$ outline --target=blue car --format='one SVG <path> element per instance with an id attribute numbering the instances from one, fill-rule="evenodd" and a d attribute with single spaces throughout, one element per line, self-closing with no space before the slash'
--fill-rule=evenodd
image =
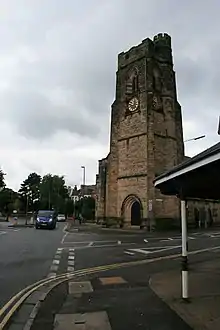
<path id="1" fill-rule="evenodd" d="M 55 212 L 50 210 L 39 210 L 37 214 L 36 222 L 35 227 L 37 229 L 45 227 L 46 228 L 55 229 L 56 227 L 57 217 Z"/>

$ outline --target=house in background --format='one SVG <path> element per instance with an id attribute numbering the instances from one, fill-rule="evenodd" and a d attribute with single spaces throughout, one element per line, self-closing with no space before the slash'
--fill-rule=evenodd
<path id="1" fill-rule="evenodd" d="M 96 185 L 81 185 L 79 190 L 75 184 L 74 188 L 70 186 L 68 188 L 69 197 L 75 202 L 83 198 L 92 197 L 95 199 L 96 199 Z"/>

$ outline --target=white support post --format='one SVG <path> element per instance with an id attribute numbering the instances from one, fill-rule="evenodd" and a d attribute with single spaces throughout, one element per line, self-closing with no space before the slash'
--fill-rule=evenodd
<path id="1" fill-rule="evenodd" d="M 182 237 L 182 297 L 184 300 L 188 300 L 189 296 L 188 291 L 188 252 L 187 233 L 187 228 L 186 209 L 186 202 L 185 200 L 181 200 L 181 217 Z"/>

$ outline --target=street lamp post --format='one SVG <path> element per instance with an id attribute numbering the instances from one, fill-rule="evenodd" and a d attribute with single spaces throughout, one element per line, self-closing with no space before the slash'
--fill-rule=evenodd
<path id="1" fill-rule="evenodd" d="M 81 166 L 81 167 L 83 170 L 83 197 L 84 199 L 85 189 L 85 174 L 86 170 L 85 166 Z"/>
<path id="2" fill-rule="evenodd" d="M 85 166 L 81 166 L 81 167 L 83 170 L 83 184 L 82 197 L 83 197 L 81 205 L 81 209 L 80 224 L 81 224 L 82 219 L 82 215 L 84 206 L 84 202 L 85 190 L 85 179 L 86 181 L 85 177 L 86 173 L 86 168 Z"/>
<path id="3" fill-rule="evenodd" d="M 26 194 L 26 216 L 25 225 L 27 225 L 28 210 L 29 202 L 29 198 L 32 193 L 29 189 Z"/>

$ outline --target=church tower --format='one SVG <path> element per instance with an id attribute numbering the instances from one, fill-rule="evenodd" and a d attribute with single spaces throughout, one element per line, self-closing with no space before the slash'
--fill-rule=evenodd
<path id="1" fill-rule="evenodd" d="M 118 67 L 116 79 L 116 97 L 112 107 L 111 124 L 110 152 L 107 158 L 99 161 L 99 173 L 97 180 L 98 209 L 103 211 L 97 214 L 97 218 L 118 219 L 125 225 L 138 225 L 147 224 L 153 225 L 157 219 L 179 219 L 179 202 L 177 198 L 160 195 L 159 191 L 155 190 L 153 183 L 154 178 L 167 170 L 180 163 L 184 160 L 184 151 L 181 108 L 177 99 L 176 84 L 171 45 L 171 37 L 167 34 L 158 34 L 152 40 L 148 38 L 142 41 L 142 43 L 118 55 Z"/>

